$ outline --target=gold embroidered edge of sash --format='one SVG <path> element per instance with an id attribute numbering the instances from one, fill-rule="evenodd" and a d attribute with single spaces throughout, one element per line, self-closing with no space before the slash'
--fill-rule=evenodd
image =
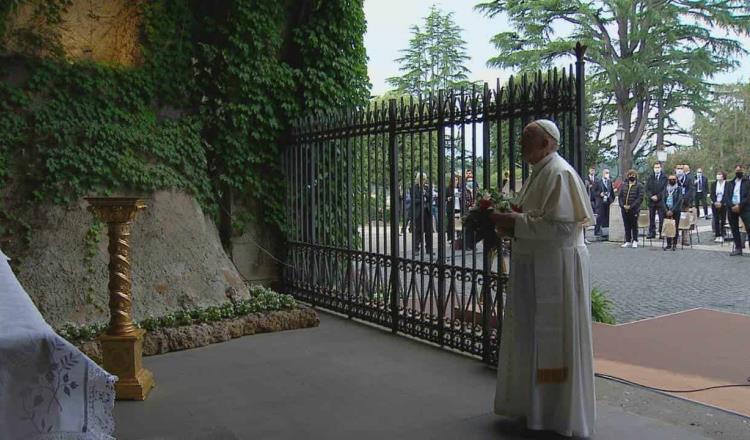
<path id="1" fill-rule="evenodd" d="M 536 376 L 537 382 L 542 384 L 547 383 L 564 383 L 567 379 L 568 371 L 568 367 L 553 369 L 537 369 Z"/>

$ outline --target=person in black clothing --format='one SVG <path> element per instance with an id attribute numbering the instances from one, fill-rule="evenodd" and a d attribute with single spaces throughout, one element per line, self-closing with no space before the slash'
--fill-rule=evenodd
<path id="1" fill-rule="evenodd" d="M 631 247 L 638 248 L 638 217 L 644 194 L 643 186 L 637 180 L 637 173 L 634 169 L 630 169 L 627 175 L 628 179 L 620 188 L 620 192 L 619 203 L 625 229 L 625 243 L 621 246 L 624 248 Z"/>
<path id="2" fill-rule="evenodd" d="M 744 177 L 744 170 L 741 165 L 737 165 L 735 169 L 735 178 L 727 183 L 723 198 L 723 203 L 728 209 L 728 218 L 731 228 L 735 245 L 733 250 L 730 255 L 734 256 L 738 255 L 742 255 L 744 245 L 739 228 L 739 221 L 741 217 L 747 231 L 750 231 L 750 181 Z"/>
<path id="3" fill-rule="evenodd" d="M 700 217 L 701 204 L 704 210 L 704 217 L 709 218 L 708 204 L 706 195 L 709 190 L 709 182 L 707 177 L 703 175 L 702 169 L 698 167 L 694 185 L 695 189 L 694 205 L 696 209 L 696 216 Z"/>
<path id="4" fill-rule="evenodd" d="M 662 227 L 665 214 L 664 200 L 662 198 L 663 193 L 667 183 L 667 177 L 663 171 L 660 163 L 656 163 L 653 168 L 653 172 L 647 181 L 645 193 L 648 198 L 649 214 L 649 227 L 648 238 L 652 239 L 656 237 L 656 227 L 655 218 L 657 212 L 659 215 L 659 235 L 661 235 Z"/>
<path id="5" fill-rule="evenodd" d="M 689 165 L 685 164 L 682 168 L 678 168 L 677 175 L 678 186 L 682 189 L 682 211 L 684 212 L 688 211 L 693 205 L 695 194 L 695 185 L 694 176 L 691 174 Z"/>
<path id="6" fill-rule="evenodd" d="M 693 175 L 690 171 L 689 165 L 685 164 L 682 169 L 678 169 L 678 173 L 681 171 L 682 176 L 678 175 L 678 184 L 682 190 L 682 216 L 689 217 L 689 212 L 693 205 L 695 194 L 695 179 Z M 682 244 L 687 245 L 688 236 L 683 234 L 682 239 Z"/>
<path id="7" fill-rule="evenodd" d="M 445 200 L 446 222 L 446 238 L 448 242 L 452 242 L 455 237 L 455 207 L 458 182 L 458 176 L 452 175 L 446 190 Z"/>
<path id="8" fill-rule="evenodd" d="M 726 178 L 726 172 L 722 171 L 718 171 L 716 176 L 716 180 L 711 187 L 710 196 L 712 203 L 713 223 L 713 227 L 715 235 L 715 242 L 720 243 L 724 243 L 724 233 L 727 215 L 727 209 L 723 202 L 723 199 L 727 185 Z"/>
<path id="9" fill-rule="evenodd" d="M 596 174 L 596 170 L 593 166 L 589 170 L 589 174 L 584 178 L 584 182 L 590 198 L 593 209 L 595 205 L 595 200 L 594 196 L 593 187 L 597 180 Z"/>
<path id="10" fill-rule="evenodd" d="M 609 208 L 613 200 L 614 194 L 614 189 L 610 177 L 610 173 L 608 169 L 604 169 L 602 174 L 602 178 L 597 180 L 593 186 L 594 200 L 594 206 L 597 216 L 594 234 L 601 237 L 603 227 L 609 227 Z"/>
<path id="11" fill-rule="evenodd" d="M 411 191 L 411 200 L 413 217 L 411 223 L 411 227 L 414 233 L 413 238 L 413 251 L 416 253 L 421 251 L 423 241 L 428 254 L 432 253 L 433 218 L 432 211 L 432 190 L 424 173 L 417 173 L 414 185 Z"/>
<path id="12" fill-rule="evenodd" d="M 675 230 L 676 234 L 674 238 L 670 237 L 667 237 L 665 250 L 671 249 L 675 252 L 679 234 L 679 225 L 683 203 L 682 198 L 683 198 L 682 189 L 679 187 L 677 177 L 671 174 L 668 178 L 668 182 L 662 194 L 662 200 L 664 200 L 665 212 L 665 219 L 675 219 Z"/>

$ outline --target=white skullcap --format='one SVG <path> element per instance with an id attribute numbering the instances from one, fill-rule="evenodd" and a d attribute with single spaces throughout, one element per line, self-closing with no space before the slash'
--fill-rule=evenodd
<path id="1" fill-rule="evenodd" d="M 540 119 L 533 122 L 539 126 L 546 133 L 555 140 L 558 145 L 560 142 L 560 132 L 558 128 L 554 122 L 546 119 Z"/>

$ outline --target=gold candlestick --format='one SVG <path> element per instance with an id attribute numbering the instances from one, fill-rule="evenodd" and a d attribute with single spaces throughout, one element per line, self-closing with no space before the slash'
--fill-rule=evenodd
<path id="1" fill-rule="evenodd" d="M 130 228 L 139 210 L 147 208 L 144 201 L 138 198 L 85 198 L 90 205 L 89 210 L 100 220 L 108 224 L 109 246 L 109 291 L 110 323 L 106 334 L 100 337 L 105 369 L 119 378 L 115 387 L 117 400 L 144 400 L 154 385 L 152 373 L 142 367 L 142 348 L 145 331 L 136 327 L 132 319 L 131 271 L 129 258 L 130 250 L 129 244 Z"/>

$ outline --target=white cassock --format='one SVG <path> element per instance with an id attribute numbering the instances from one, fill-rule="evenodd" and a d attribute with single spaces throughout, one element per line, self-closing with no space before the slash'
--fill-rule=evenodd
<path id="1" fill-rule="evenodd" d="M 515 222 L 510 279 L 501 337 L 495 407 L 496 414 L 517 418 L 525 417 L 528 428 L 534 430 L 551 430 L 566 436 L 589 437 L 593 435 L 595 408 L 593 357 L 591 327 L 589 254 L 584 242 L 583 226 L 595 222 L 589 199 L 583 182 L 574 169 L 557 153 L 552 153 L 533 166 L 531 175 L 513 203 L 522 210 Z"/>

